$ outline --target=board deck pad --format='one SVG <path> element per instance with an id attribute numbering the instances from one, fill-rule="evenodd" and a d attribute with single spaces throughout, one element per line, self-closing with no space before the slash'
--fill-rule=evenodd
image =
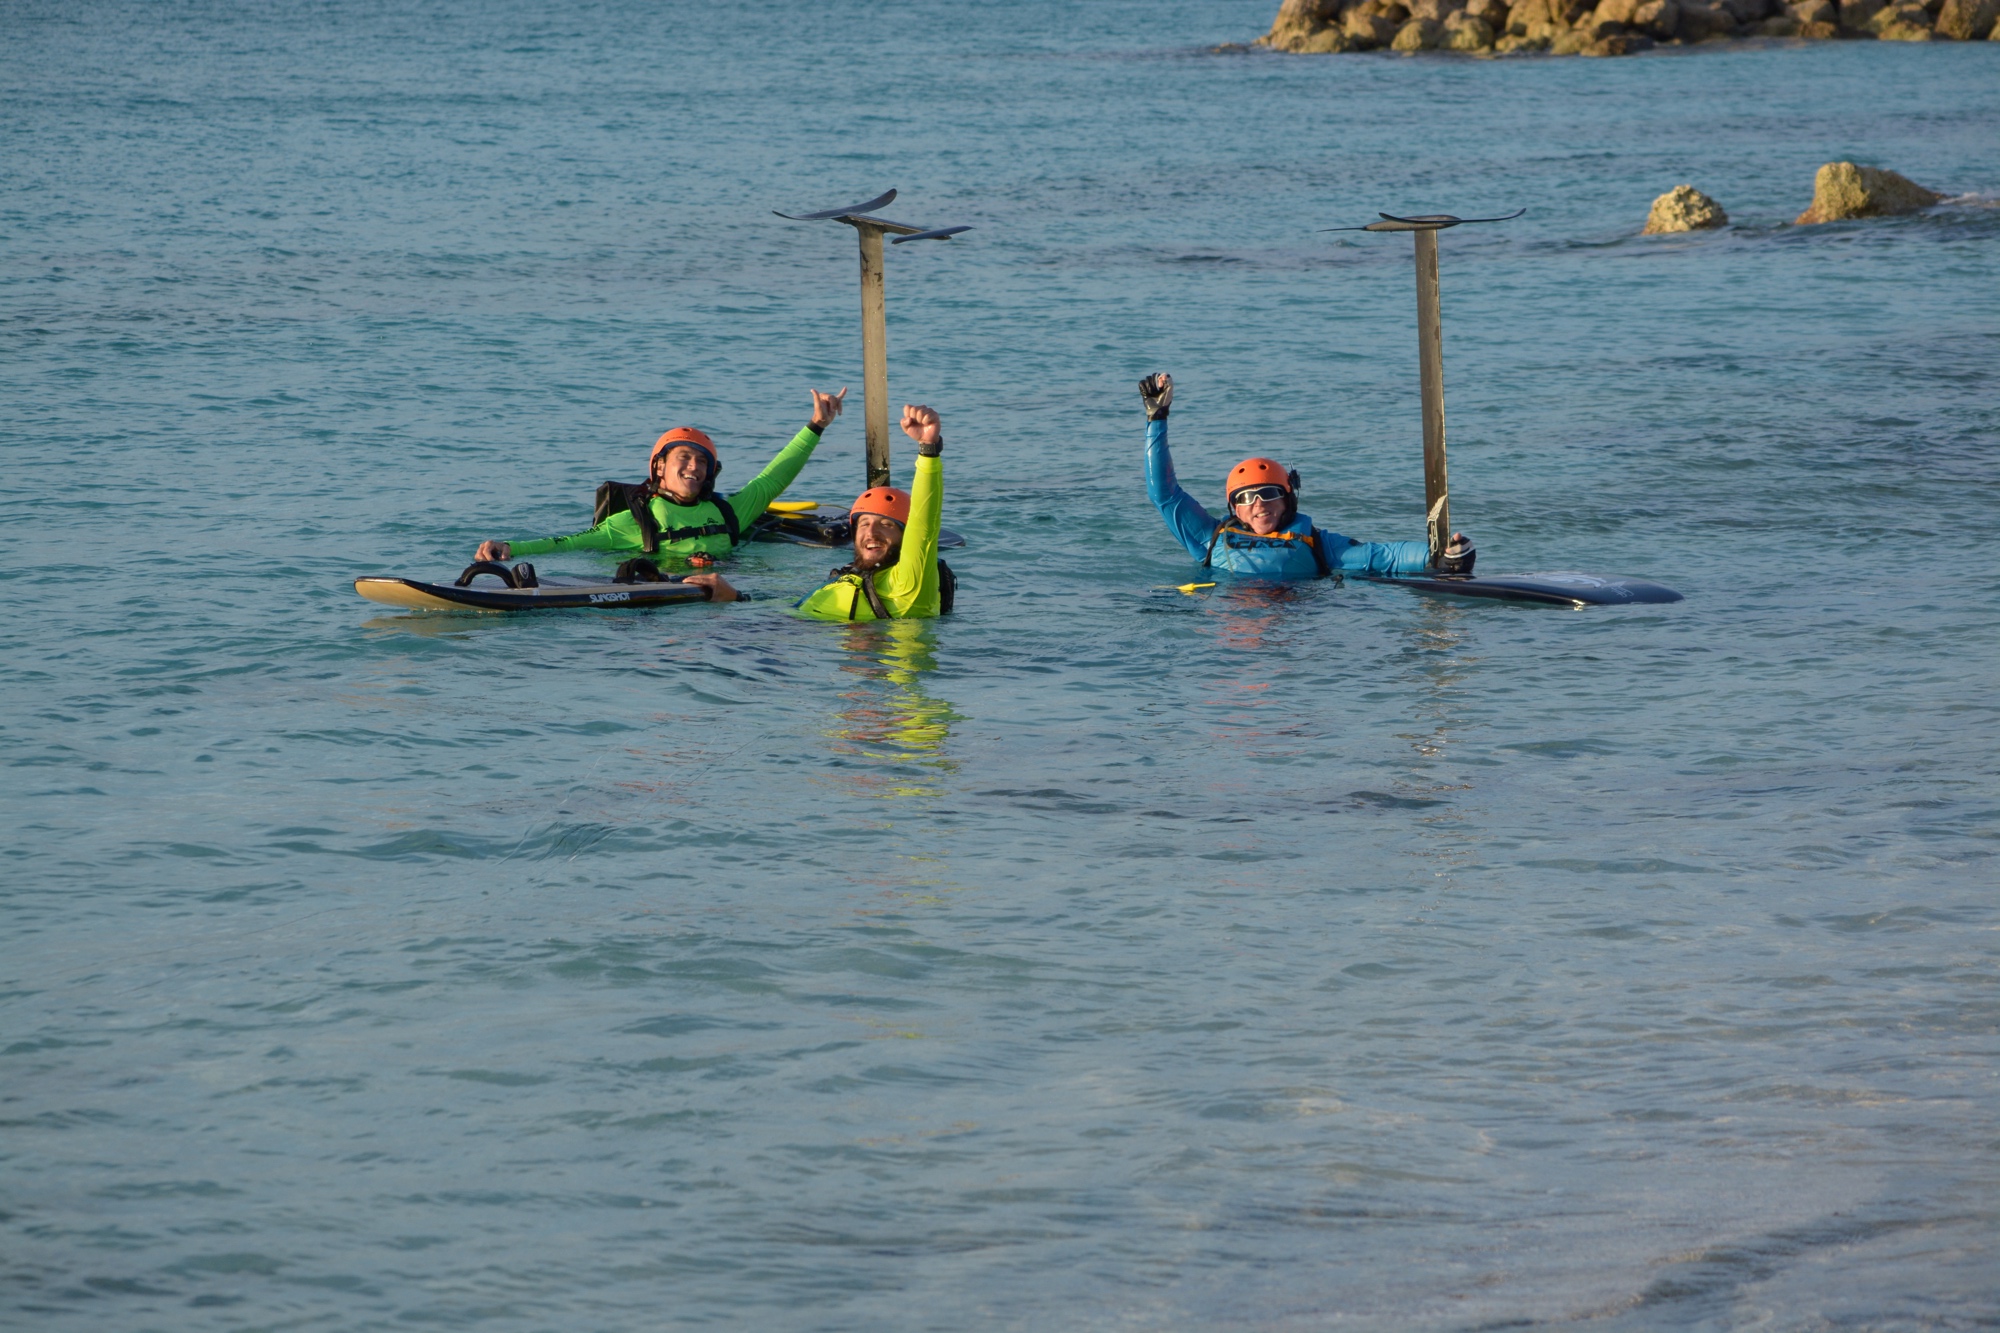
<path id="1" fill-rule="evenodd" d="M 1458 577 L 1378 577 L 1369 581 L 1411 588 L 1417 591 L 1446 595 L 1573 607 L 1672 603 L 1684 600 L 1681 593 L 1658 583 L 1636 577 L 1595 575 L 1577 572 L 1558 572 Z"/>
<path id="2" fill-rule="evenodd" d="M 372 601 L 405 609 L 515 611 L 585 608 L 615 609 L 672 605 L 709 600 L 706 588 L 679 582 L 618 584 L 609 579 L 544 574 L 538 587 L 508 589 L 496 579 L 483 579 L 463 588 L 450 582 L 434 583 L 390 576 L 363 576 L 354 580 L 355 592 Z"/>

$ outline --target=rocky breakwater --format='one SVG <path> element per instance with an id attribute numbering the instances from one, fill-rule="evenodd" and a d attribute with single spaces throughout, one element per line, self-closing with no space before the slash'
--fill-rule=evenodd
<path id="1" fill-rule="evenodd" d="M 1688 44 L 1748 37 L 1867 38 L 1886 40 L 2000 40 L 2000 0 L 1711 0 L 1503 0 L 1284 0 L 1270 31 L 1257 44 L 1290 53 L 1331 53 L 1385 49 L 1404 52 L 1436 50 L 1482 55 L 1534 52 L 1604 56 L 1628 54 L 1663 44 Z"/>
<path id="2" fill-rule="evenodd" d="M 1810 225 L 1845 220 L 1918 213 L 1946 200 L 1945 194 L 1918 184 L 1893 171 L 1843 161 L 1825 164 L 1816 172 L 1812 204 L 1795 221 L 1795 225 Z M 1685 183 L 1654 199 L 1642 234 L 1648 235 L 1673 234 L 1724 227 L 1730 222 L 1727 213 L 1716 200 Z"/>

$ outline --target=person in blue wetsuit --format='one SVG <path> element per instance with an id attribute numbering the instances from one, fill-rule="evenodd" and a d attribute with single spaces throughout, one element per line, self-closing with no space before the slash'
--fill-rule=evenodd
<path id="1" fill-rule="evenodd" d="M 1471 573 L 1476 553 L 1462 533 L 1454 533 L 1440 560 L 1434 566 L 1426 541 L 1364 542 L 1316 527 L 1310 518 L 1297 512 L 1298 475 L 1270 458 L 1249 457 L 1230 471 L 1225 486 L 1227 516 L 1219 521 L 1178 484 L 1167 442 L 1167 420 L 1174 389 L 1171 377 L 1162 372 L 1139 382 L 1147 416 L 1146 469 L 1149 495 L 1176 539 L 1205 567 L 1233 574 L 1279 580 L 1312 579 L 1343 571 L 1388 576 Z"/>

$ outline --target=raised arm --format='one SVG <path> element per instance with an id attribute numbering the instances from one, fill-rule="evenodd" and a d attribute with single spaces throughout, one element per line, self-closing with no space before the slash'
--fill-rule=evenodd
<path id="1" fill-rule="evenodd" d="M 1164 373 L 1147 377 L 1140 385 L 1147 416 L 1145 465 L 1149 498 L 1160 512 L 1170 531 L 1191 555 L 1199 557 L 1207 553 L 1209 542 L 1220 524 L 1178 484 L 1167 442 L 1167 417 L 1173 394 L 1173 381 Z"/>
<path id="2" fill-rule="evenodd" d="M 904 531 L 897 564 L 877 578 L 878 590 L 894 617 L 917 617 L 939 614 L 937 556 L 943 492 L 941 454 L 943 445 L 939 415 L 927 406 L 908 405 L 904 410 L 901 428 L 919 445 L 911 489 L 910 519 Z"/>
<path id="3" fill-rule="evenodd" d="M 813 413 L 811 420 L 754 478 L 726 499 L 735 511 L 740 526 L 745 527 L 763 514 L 768 505 L 787 489 L 810 458 L 825 431 L 843 410 L 846 390 L 844 386 L 837 395 L 811 390 Z"/>

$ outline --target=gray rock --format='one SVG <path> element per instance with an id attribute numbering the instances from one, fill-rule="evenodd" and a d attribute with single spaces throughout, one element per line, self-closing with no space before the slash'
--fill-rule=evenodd
<path id="1" fill-rule="evenodd" d="M 1735 16 L 1718 4 L 1702 3 L 1698 0 L 1681 0 L 1679 22 L 1675 33 L 1681 40 L 1691 43 L 1734 36 L 1738 25 Z"/>

